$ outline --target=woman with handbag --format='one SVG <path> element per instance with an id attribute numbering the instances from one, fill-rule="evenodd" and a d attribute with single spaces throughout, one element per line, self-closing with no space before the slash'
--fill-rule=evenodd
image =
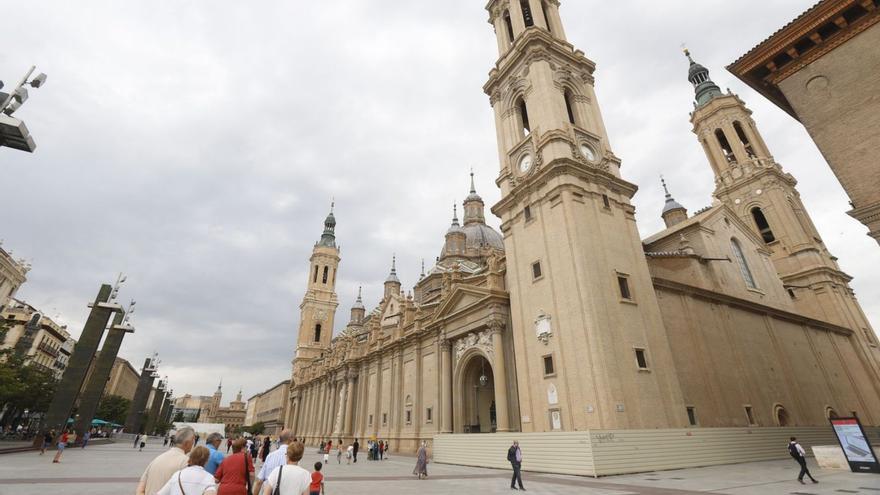
<path id="1" fill-rule="evenodd" d="M 219 485 L 218 495 L 251 495 L 255 471 L 252 459 L 245 448 L 247 441 L 243 438 L 237 438 L 232 445 L 232 455 L 226 457 L 218 468 L 215 474 L 215 478 Z"/>
<path id="2" fill-rule="evenodd" d="M 217 490 L 214 477 L 207 472 L 204 468 L 208 461 L 210 456 L 209 450 L 203 446 L 196 446 L 189 452 L 188 467 L 175 472 L 167 482 L 157 493 L 157 495 L 217 495 Z"/>

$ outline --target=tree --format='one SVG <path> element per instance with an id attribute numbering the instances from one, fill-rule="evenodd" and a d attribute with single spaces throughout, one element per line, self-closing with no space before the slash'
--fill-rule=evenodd
<path id="1" fill-rule="evenodd" d="M 246 427 L 246 431 L 254 435 L 262 435 L 265 429 L 265 426 L 263 422 L 257 422 L 252 425 Z"/>
<path id="2" fill-rule="evenodd" d="M 178 411 L 174 417 L 172 421 L 175 422 L 184 422 L 184 416 L 183 411 Z"/>
<path id="3" fill-rule="evenodd" d="M 124 424 L 131 406 L 131 401 L 124 397 L 113 395 L 107 395 L 101 399 L 99 406 L 96 412 L 96 417 L 102 420 L 118 424 Z"/>
<path id="4" fill-rule="evenodd" d="M 0 351 L 0 409 L 6 408 L 6 413 L 3 418 L 3 423 L 8 424 L 20 417 L 24 410 L 34 413 L 41 413 L 47 410 L 57 386 L 57 381 L 53 371 L 43 366 L 27 363 L 26 356 L 10 348 Z"/>

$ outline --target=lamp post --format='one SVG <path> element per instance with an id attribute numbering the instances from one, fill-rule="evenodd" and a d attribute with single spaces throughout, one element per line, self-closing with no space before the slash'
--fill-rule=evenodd
<path id="1" fill-rule="evenodd" d="M 0 92 L 0 147 L 7 147 L 23 151 L 31 152 L 35 150 L 36 145 L 23 121 L 12 117 L 13 113 L 21 107 L 28 98 L 28 92 L 25 84 L 37 89 L 46 83 L 47 74 L 41 73 L 31 79 L 31 75 L 37 67 L 33 66 L 30 69 L 10 93 Z M 0 80 L 0 90 L 4 85 Z"/>

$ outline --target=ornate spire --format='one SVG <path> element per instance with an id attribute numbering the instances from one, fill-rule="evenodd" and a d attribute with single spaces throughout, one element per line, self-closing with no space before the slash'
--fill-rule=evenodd
<path id="1" fill-rule="evenodd" d="M 669 191 L 664 176 L 660 175 L 661 181 L 665 194 L 665 205 L 663 211 L 664 214 L 672 210 L 679 209 L 685 209 L 682 205 L 678 203 L 672 196 Z"/>
<path id="2" fill-rule="evenodd" d="M 386 278 L 386 283 L 393 283 L 400 284 L 400 281 L 396 273 L 396 254 L 393 254 L 391 271 L 387 279 Z"/>
<path id="3" fill-rule="evenodd" d="M 331 208 L 329 213 L 324 222 L 324 231 L 318 244 L 322 246 L 336 248 L 335 239 L 335 230 L 336 222 L 334 214 L 335 201 L 331 199 Z"/>
<path id="4" fill-rule="evenodd" d="M 709 70 L 700 64 L 694 61 L 688 49 L 684 48 L 684 53 L 688 59 L 690 65 L 688 75 L 688 79 L 695 88 L 696 107 L 701 107 L 717 96 L 723 95 L 721 90 L 711 79 L 709 75 Z"/>
<path id="5" fill-rule="evenodd" d="M 353 307 L 353 309 L 365 309 L 362 299 L 362 288 L 363 287 L 359 286 L 358 295 L 355 303 Z"/>
<path id="6" fill-rule="evenodd" d="M 424 278 L 426 276 L 425 271 L 425 262 L 423 257 L 421 260 L 421 265 L 420 280 Z"/>
<path id="7" fill-rule="evenodd" d="M 215 393 L 216 394 L 217 394 L 221 393 L 222 385 L 222 377 L 221 377 L 219 382 L 217 390 Z"/>
<path id="8" fill-rule="evenodd" d="M 473 170 L 471 167 L 470 176 L 471 181 L 470 184 L 470 189 L 469 194 L 466 198 L 464 202 L 466 206 L 468 202 L 474 201 L 478 201 L 482 203 L 482 199 L 477 193 L 475 189 L 474 174 Z"/>

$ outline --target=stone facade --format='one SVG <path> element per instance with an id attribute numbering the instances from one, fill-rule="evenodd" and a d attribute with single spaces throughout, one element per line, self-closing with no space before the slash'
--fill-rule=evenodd
<path id="1" fill-rule="evenodd" d="M 75 343 L 68 332 L 66 325 L 60 325 L 28 304 L 11 298 L 0 313 L 0 317 L 9 325 L 7 332 L 0 344 L 0 349 L 13 348 L 20 351 L 26 356 L 29 363 L 50 371 L 59 379 L 63 374 Z"/>
<path id="2" fill-rule="evenodd" d="M 111 373 L 104 391 L 104 395 L 114 395 L 133 400 L 135 395 L 139 379 L 139 374 L 127 360 L 117 357 L 111 370 Z"/>
<path id="3" fill-rule="evenodd" d="M 246 411 L 246 404 L 242 399 L 242 391 L 238 392 L 235 400 L 230 402 L 228 407 L 221 406 L 222 394 L 222 384 L 213 395 L 208 402 L 202 403 L 198 421 L 201 423 L 224 423 L 227 434 L 231 434 L 238 428 L 244 426 Z"/>
<path id="4" fill-rule="evenodd" d="M 411 293 L 402 291 L 393 260 L 382 300 L 369 313 L 359 295 L 343 332 L 331 338 L 339 253 L 335 243 L 335 218 L 332 211 L 312 255 L 292 375 L 286 426 L 308 442 L 377 438 L 390 440 L 393 450 L 413 451 L 420 441 L 451 433 L 641 430 L 733 426 L 820 426 L 832 415 L 855 413 L 867 424 L 880 423 L 880 385 L 875 337 L 848 285 L 850 277 L 839 270 L 801 204 L 793 178 L 774 162 L 740 98 L 720 91 L 703 67 L 692 61 L 689 74 L 698 104 L 691 120 L 716 174 L 715 204 L 691 216 L 667 191 L 663 231 L 641 240 L 631 199 L 638 188 L 621 177 L 619 160 L 611 149 L 593 86 L 595 65 L 566 41 L 556 1 L 494 0 L 487 6 L 501 53 L 485 87 L 496 116 L 502 198 L 491 210 L 502 220 L 500 234 L 485 224 L 484 203 L 471 184 L 461 224 L 456 210 L 435 266 L 421 276 Z"/>
<path id="5" fill-rule="evenodd" d="M 26 281 L 26 275 L 30 268 L 30 264 L 23 260 L 15 260 L 9 252 L 0 247 L 0 311 L 4 308 L 15 295 L 20 286 Z"/>
<path id="6" fill-rule="evenodd" d="M 271 388 L 248 399 L 247 406 L 247 412 L 244 425 L 249 426 L 259 422 L 263 424 L 265 428 L 264 433 L 271 435 L 277 435 L 283 427 L 287 417 L 287 410 L 289 403 L 290 381 L 286 380 Z"/>
<path id="7" fill-rule="evenodd" d="M 876 97 L 880 76 L 880 0 L 824 0 L 814 6 L 728 67 L 731 71 L 800 121 L 812 137 L 850 198 L 853 209 L 848 213 L 869 228 L 869 235 L 880 243 L 880 176 L 877 172 L 876 150 L 880 144 L 880 100 Z"/>

